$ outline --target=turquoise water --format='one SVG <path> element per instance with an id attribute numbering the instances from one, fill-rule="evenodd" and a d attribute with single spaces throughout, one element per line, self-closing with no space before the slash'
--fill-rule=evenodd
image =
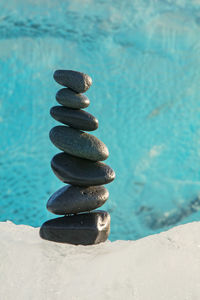
<path id="1" fill-rule="evenodd" d="M 51 157 L 58 152 L 50 142 L 48 136 L 49 129 L 57 124 L 49 115 L 50 106 L 56 105 L 55 94 L 59 87 L 53 80 L 52 75 L 55 69 L 73 69 L 88 73 L 93 79 L 93 85 L 87 93 L 92 103 L 87 110 L 99 119 L 99 129 L 93 133 L 108 145 L 110 156 L 107 162 L 117 172 L 116 180 L 108 186 L 110 198 L 103 208 L 109 211 L 112 219 L 110 240 L 123 239 L 134 239 L 165 230 L 175 225 L 200 219 L 200 54 L 200 2 L 196 0 L 154 1 L 137 0 L 109 1 L 80 0 L 59 2 L 51 0 L 42 1 L 38 0 L 2 0 L 0 4 L 0 67 L 1 71 L 0 120 L 0 179 L 0 221 L 11 220 L 17 224 L 28 224 L 34 226 L 41 226 L 42 222 L 55 216 L 47 212 L 45 205 L 50 195 L 63 185 L 53 174 L 50 168 Z"/>

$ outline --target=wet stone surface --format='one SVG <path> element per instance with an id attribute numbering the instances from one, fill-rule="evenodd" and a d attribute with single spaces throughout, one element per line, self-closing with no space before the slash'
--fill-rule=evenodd
<path id="1" fill-rule="evenodd" d="M 94 162 L 89 160 L 83 159 L 64 153 L 59 153 L 52 158 L 51 165 L 52 169 L 56 176 L 62 181 L 73 185 L 86 186 L 91 186 L 107 184 L 113 181 L 115 177 L 115 172 L 109 166 L 104 163 L 100 162 Z"/>
<path id="2" fill-rule="evenodd" d="M 55 214 L 61 215 L 72 214 L 76 214 L 82 212 L 90 211 L 102 206 L 105 203 L 109 196 L 108 190 L 103 186 L 97 186 L 83 187 L 77 186 L 67 185 L 55 192 L 50 198 L 47 203 L 47 209 L 51 212 Z"/>
<path id="3" fill-rule="evenodd" d="M 78 93 L 83 93 L 87 91 L 90 87 L 92 84 L 92 80 L 90 76 L 81 72 L 74 71 L 70 70 L 59 70 L 55 71 L 53 76 L 56 82 L 60 84 L 69 88 Z"/>
<path id="4" fill-rule="evenodd" d="M 107 159 L 109 155 L 109 152 L 105 144 L 96 137 L 88 133 L 77 130 L 70 127 L 64 126 L 57 126 L 52 128 L 49 135 L 50 139 L 55 146 L 61 150 L 67 153 L 78 157 L 95 161 L 101 161 Z"/>
<path id="5" fill-rule="evenodd" d="M 56 99 L 58 103 L 66 107 L 77 109 L 82 109 L 88 107 L 90 103 L 90 101 L 87 96 L 79 93 L 77 93 L 68 88 L 63 88 L 58 91 L 56 95 Z"/>
<path id="6" fill-rule="evenodd" d="M 50 113 L 53 118 L 58 121 L 66 125 L 73 127 L 73 128 L 82 130 L 91 131 L 96 130 L 98 127 L 98 121 L 94 116 L 89 113 L 82 110 L 77 110 L 60 106 L 55 106 L 51 108 Z"/>
<path id="7" fill-rule="evenodd" d="M 96 211 L 89 213 L 85 213 L 72 216 L 68 216 L 52 219 L 46 222 L 41 226 L 40 231 L 40 236 L 44 239 L 56 242 L 64 243 L 68 243 L 76 245 L 88 245 L 101 243 L 106 241 L 108 237 L 110 230 L 110 216 L 107 212 L 103 211 Z"/>

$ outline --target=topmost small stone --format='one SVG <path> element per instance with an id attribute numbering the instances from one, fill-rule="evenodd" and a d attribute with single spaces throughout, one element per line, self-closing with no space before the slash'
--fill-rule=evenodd
<path id="1" fill-rule="evenodd" d="M 56 70 L 53 76 L 56 82 L 64 86 L 69 88 L 78 93 L 83 93 L 87 91 L 90 87 L 92 84 L 92 80 L 90 76 L 86 74 L 80 72 L 69 70 Z"/>

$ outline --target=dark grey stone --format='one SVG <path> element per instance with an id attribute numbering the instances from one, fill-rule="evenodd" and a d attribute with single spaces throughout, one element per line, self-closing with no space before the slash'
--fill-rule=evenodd
<path id="1" fill-rule="evenodd" d="M 47 203 L 47 209 L 51 212 L 55 214 L 61 215 L 72 214 L 76 214 L 82 212 L 91 211 L 103 205 L 109 197 L 109 193 L 107 189 L 103 186 L 97 186 L 83 187 L 77 186 L 67 185 L 55 192 L 50 198 Z"/>
<path id="2" fill-rule="evenodd" d="M 90 101 L 87 96 L 77 93 L 73 91 L 68 88 L 63 88 L 58 91 L 56 95 L 56 99 L 58 103 L 66 107 L 77 109 L 85 108 L 89 106 L 90 102 Z"/>
<path id="3" fill-rule="evenodd" d="M 44 239 L 56 242 L 64 243 L 68 243 L 76 245 L 88 245 L 97 244 L 106 241 L 108 237 L 110 230 L 110 216 L 107 212 L 103 211 L 94 211 L 96 212 L 80 214 L 73 216 L 68 216 L 52 219 L 46 222 L 41 226 L 40 231 L 40 236 Z"/>
<path id="4" fill-rule="evenodd" d="M 59 153 L 52 158 L 51 165 L 53 171 L 58 178 L 65 183 L 68 183 L 73 185 L 84 186 L 91 186 L 107 184 L 113 181 L 115 177 L 115 172 L 109 166 L 104 163 L 100 162 L 94 162 L 89 160 L 78 158 L 68 154 L 64 153 Z"/>
<path id="5" fill-rule="evenodd" d="M 49 135 L 50 139 L 55 146 L 61 150 L 65 152 L 74 156 L 95 161 L 101 161 L 107 159 L 109 155 L 109 152 L 105 144 L 96 137 L 95 136 L 85 132 L 65 126 L 57 126 L 52 128 Z"/>
<path id="6" fill-rule="evenodd" d="M 87 91 L 90 87 L 92 84 L 92 80 L 90 76 L 86 74 L 79 72 L 71 70 L 56 70 L 54 73 L 53 78 L 54 76 L 55 81 L 61 85 L 65 86 L 69 88 L 78 93 L 83 93 Z"/>
<path id="7" fill-rule="evenodd" d="M 92 115 L 82 110 L 77 110 L 60 106 L 55 106 L 51 108 L 50 113 L 53 118 L 58 121 L 74 128 L 88 131 L 92 131 L 97 129 L 98 127 L 98 120 Z"/>

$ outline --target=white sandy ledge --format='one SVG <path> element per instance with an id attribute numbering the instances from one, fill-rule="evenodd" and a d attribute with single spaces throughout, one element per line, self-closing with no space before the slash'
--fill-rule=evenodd
<path id="1" fill-rule="evenodd" d="M 62 299 L 68 300 L 83 299 L 89 300 L 103 299 L 138 300 L 200 300 L 200 222 L 195 222 L 175 227 L 171 230 L 135 241 L 124 241 L 108 242 L 94 246 L 75 246 L 50 242 L 43 240 L 38 236 L 39 229 L 21 225 L 15 225 L 10 222 L 1 222 L 0 227 L 0 300 L 21 299 L 49 300 Z"/>

